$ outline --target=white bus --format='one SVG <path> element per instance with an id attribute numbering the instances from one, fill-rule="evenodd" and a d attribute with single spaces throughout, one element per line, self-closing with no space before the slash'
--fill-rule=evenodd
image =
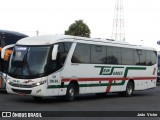
<path id="1" fill-rule="evenodd" d="M 56 35 L 54 36 L 41 36 L 24 38 L 18 41 L 15 45 L 10 59 L 8 73 L 6 88 L 8 93 L 24 95 L 29 95 L 36 99 L 47 96 L 64 96 L 69 101 L 73 101 L 76 95 L 81 94 L 87 94 L 92 93 L 101 94 L 105 94 L 109 92 L 117 92 L 121 95 L 126 96 L 131 96 L 134 90 L 143 90 L 152 88 L 156 87 L 157 67 L 157 53 L 155 49 L 151 48 L 134 45 L 131 45 L 126 42 L 109 40 L 103 39 L 96 39 L 79 37 L 62 35 Z"/>

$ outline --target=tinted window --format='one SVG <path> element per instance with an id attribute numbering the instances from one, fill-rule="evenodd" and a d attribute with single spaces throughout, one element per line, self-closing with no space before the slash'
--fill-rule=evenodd
<path id="1" fill-rule="evenodd" d="M 147 65 L 150 65 L 148 66 L 156 64 L 157 57 L 156 53 L 157 54 L 156 52 L 152 51 L 146 51 L 146 61 Z"/>
<path id="2" fill-rule="evenodd" d="M 10 44 L 14 44 L 19 40 L 25 37 L 28 37 L 26 36 L 17 35 L 11 34 L 1 34 L 0 37 L 0 43 L 1 47 L 3 47 Z"/>
<path id="3" fill-rule="evenodd" d="M 137 49 L 127 48 L 116 47 L 108 46 L 93 45 L 78 43 L 76 46 L 76 47 L 71 60 L 73 64 L 74 63 L 84 63 L 101 64 L 111 64 L 134 65 L 151 65 L 156 64 L 157 58 L 157 53 L 154 51 L 149 51 Z"/>
<path id="4" fill-rule="evenodd" d="M 125 65 L 134 65 L 135 63 L 134 58 L 134 54 L 133 49 L 126 48 L 122 48 L 122 64 Z"/>
<path id="5" fill-rule="evenodd" d="M 146 60 L 145 51 L 144 50 L 140 50 L 136 49 L 135 52 L 135 64 L 138 65 L 146 65 Z"/>
<path id="6" fill-rule="evenodd" d="M 105 64 L 107 59 L 106 56 L 106 47 L 104 46 L 91 45 L 91 63 L 98 64 Z"/>
<path id="7" fill-rule="evenodd" d="M 57 57 L 59 64 L 58 62 L 59 65 L 59 67 L 60 69 L 63 65 L 65 61 L 69 51 L 72 43 L 68 42 L 64 42 L 66 43 L 59 43 L 58 52 Z"/>
<path id="8" fill-rule="evenodd" d="M 107 64 L 121 64 L 121 48 L 117 47 L 107 47 Z"/>
<path id="9" fill-rule="evenodd" d="M 90 45 L 86 44 L 84 44 L 78 43 L 76 46 L 75 50 L 73 54 L 72 58 L 71 62 L 72 60 L 72 63 L 90 63 Z"/>

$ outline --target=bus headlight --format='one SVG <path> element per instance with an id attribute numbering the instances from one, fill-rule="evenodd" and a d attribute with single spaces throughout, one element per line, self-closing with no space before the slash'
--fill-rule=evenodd
<path id="1" fill-rule="evenodd" d="M 5 81 L 9 84 L 12 82 L 9 80 Z"/>
<path id="2" fill-rule="evenodd" d="M 39 86 L 46 83 L 46 79 L 45 81 L 42 81 L 32 84 L 34 86 Z"/>
<path id="3" fill-rule="evenodd" d="M 8 79 L 7 81 L 8 85 L 10 82 Z"/>

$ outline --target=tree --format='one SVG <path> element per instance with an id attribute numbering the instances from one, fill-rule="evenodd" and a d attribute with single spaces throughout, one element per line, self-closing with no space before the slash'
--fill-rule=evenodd
<path id="1" fill-rule="evenodd" d="M 83 20 L 76 20 L 75 23 L 71 24 L 68 29 L 69 30 L 65 31 L 65 35 L 71 35 L 85 37 L 90 37 L 90 30 L 88 26 L 86 26 L 88 25 L 84 23 Z"/>

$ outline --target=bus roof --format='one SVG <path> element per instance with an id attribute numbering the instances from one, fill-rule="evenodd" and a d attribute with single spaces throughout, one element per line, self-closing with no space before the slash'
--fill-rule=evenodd
<path id="1" fill-rule="evenodd" d="M 22 33 L 17 32 L 13 31 L 4 30 L 0 30 L 0 47 L 3 47 L 7 45 L 14 44 L 19 40 L 23 38 L 28 37 L 28 36 Z"/>
<path id="2" fill-rule="evenodd" d="M 74 37 L 73 36 L 59 35 L 44 35 L 42 36 L 36 36 L 24 38 L 18 41 L 16 44 L 25 45 L 48 45 L 56 43 L 62 40 L 65 41 L 65 39 L 71 39 L 69 40 L 74 41 Z"/>
<path id="3" fill-rule="evenodd" d="M 28 37 L 28 36 L 22 33 L 17 32 L 13 31 L 4 30 L 0 30 L 0 34 L 7 34 L 19 36 L 23 36 Z"/>
<path id="4" fill-rule="evenodd" d="M 146 47 L 138 45 L 134 45 L 127 43 L 129 42 L 122 41 L 118 41 L 110 39 L 93 38 L 80 37 L 76 36 L 64 35 L 44 35 L 42 36 L 27 37 L 20 40 L 15 44 L 20 45 L 49 45 L 54 44 L 58 42 L 62 42 L 67 41 L 73 42 L 75 41 L 85 43 L 85 42 L 90 43 L 96 42 L 97 44 L 101 43 L 102 44 L 108 43 L 110 45 L 117 46 L 121 47 L 120 46 L 124 47 L 126 46 L 139 49 L 143 49 L 154 50 L 156 51 L 156 49 L 150 47 Z"/>

